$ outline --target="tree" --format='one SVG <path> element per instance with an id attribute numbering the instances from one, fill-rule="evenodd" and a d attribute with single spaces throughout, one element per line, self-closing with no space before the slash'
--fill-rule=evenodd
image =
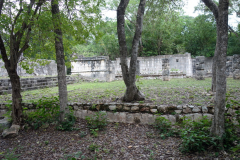
<path id="1" fill-rule="evenodd" d="M 138 101 L 145 100 L 144 95 L 137 87 L 135 83 L 136 79 L 136 75 L 137 59 L 139 42 L 141 35 L 142 32 L 143 18 L 145 7 L 146 0 L 140 0 L 139 7 L 138 6 L 136 25 L 135 34 L 132 43 L 131 56 L 130 65 L 128 68 L 127 59 L 127 52 L 128 52 L 127 48 L 125 32 L 125 15 L 126 7 L 128 6 L 129 0 L 121 0 L 119 5 L 117 9 L 117 28 L 118 36 L 119 48 L 121 65 L 122 73 L 124 82 L 126 86 L 126 90 L 124 95 L 123 100 L 128 102 L 136 100 Z"/>
<path id="2" fill-rule="evenodd" d="M 67 87 L 66 78 L 65 61 L 63 43 L 62 32 L 60 18 L 60 14 L 59 9 L 58 0 L 53 0 L 51 1 L 52 13 L 52 20 L 54 28 L 55 38 L 55 42 L 56 58 L 57 62 L 58 80 L 59 97 L 60 105 L 60 115 L 59 120 L 60 118 L 60 122 L 64 122 L 66 120 L 64 120 L 66 115 L 69 111 L 67 104 Z"/>
<path id="3" fill-rule="evenodd" d="M 5 1 L 1 0 L 0 3 L 0 11 L 1 21 L 6 22 L 0 28 L 2 29 L 0 33 L 0 45 L 1 55 L 5 65 L 7 71 L 10 78 L 12 89 L 12 116 L 13 124 L 17 124 L 21 125 L 23 122 L 23 110 L 21 105 L 22 99 L 21 93 L 20 78 L 17 73 L 17 67 L 19 59 L 22 53 L 29 47 L 28 42 L 29 44 L 31 30 L 37 17 L 39 14 L 39 10 L 42 5 L 46 0 L 40 0 L 37 2 L 34 0 L 29 1 L 31 2 L 20 0 L 18 10 L 16 4 L 9 1 Z M 2 9 L 5 7 L 4 12 Z"/>
<path id="4" fill-rule="evenodd" d="M 226 60 L 228 41 L 228 12 L 229 0 L 219 0 L 219 5 L 218 5 L 211 0 L 202 0 L 205 4 L 212 12 L 215 18 L 217 26 L 217 39 L 215 52 L 213 62 L 213 76 L 212 78 L 213 92 L 216 87 L 215 105 L 214 112 L 214 117 L 211 128 L 211 135 L 215 136 L 222 137 L 225 131 L 224 128 L 224 117 L 225 109 L 226 87 Z"/>

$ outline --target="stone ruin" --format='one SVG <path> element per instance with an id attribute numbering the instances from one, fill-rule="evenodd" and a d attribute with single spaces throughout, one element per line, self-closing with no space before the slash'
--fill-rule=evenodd
<path id="1" fill-rule="evenodd" d="M 233 79 L 240 79 L 240 55 L 234 55 L 233 58 Z"/>
<path id="2" fill-rule="evenodd" d="M 169 63 L 169 59 L 162 59 L 162 80 L 165 81 L 169 81 L 170 79 Z"/>
<path id="3" fill-rule="evenodd" d="M 196 57 L 195 66 L 196 71 L 195 78 L 198 80 L 204 80 L 205 78 L 204 79 L 205 72 L 204 67 L 205 57 L 203 56 L 198 56 Z"/>
<path id="4" fill-rule="evenodd" d="M 170 78 L 179 78 L 194 77 L 198 80 L 202 80 L 206 77 L 211 77 L 212 73 L 212 57 L 197 56 L 196 58 L 191 58 L 191 53 L 184 53 L 186 54 L 165 55 L 161 55 L 149 57 L 138 57 L 137 67 L 136 74 L 149 79 L 157 79 L 170 80 Z M 104 81 L 111 81 L 117 79 L 122 79 L 122 75 L 120 62 L 120 58 L 116 58 L 116 61 L 111 61 L 108 56 L 101 56 L 99 57 L 82 57 L 71 63 L 72 65 L 72 69 L 71 74 L 77 74 L 93 79 Z M 233 56 L 227 56 L 226 69 L 226 75 L 235 79 L 240 79 L 240 55 L 235 55 Z M 127 58 L 128 65 L 130 65 L 130 58 Z"/>

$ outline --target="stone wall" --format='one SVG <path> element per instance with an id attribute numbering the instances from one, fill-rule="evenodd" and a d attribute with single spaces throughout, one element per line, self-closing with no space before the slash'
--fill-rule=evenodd
<path id="1" fill-rule="evenodd" d="M 53 60 L 43 60 L 48 62 L 48 64 L 43 66 L 40 65 L 35 62 L 28 62 L 30 63 L 34 63 L 33 67 L 34 69 L 33 73 L 31 74 L 26 73 L 26 70 L 19 66 L 17 68 L 17 72 L 19 76 L 56 76 L 57 74 L 57 65 L 55 61 Z M 0 77 L 8 77 L 8 74 L 4 66 L 4 62 L 0 59 Z"/>
<path id="2" fill-rule="evenodd" d="M 109 123 L 110 122 L 136 123 L 146 124 L 150 124 L 154 123 L 156 117 L 160 115 L 168 119 L 173 123 L 178 122 L 181 117 L 186 116 L 192 120 L 196 121 L 203 116 L 207 116 L 210 120 L 213 117 L 214 109 L 212 106 L 200 106 L 186 105 L 188 104 L 175 106 L 169 105 L 160 105 L 133 103 L 117 103 L 99 104 L 95 104 L 69 103 L 68 105 L 72 107 L 74 111 L 75 116 L 79 118 L 84 118 L 91 115 L 95 114 L 95 112 L 99 111 L 106 112 Z M 2 118 L 4 113 L 6 113 L 7 104 L 0 104 L 0 118 Z M 24 108 L 32 109 L 36 109 L 36 104 L 28 103 L 23 103 Z M 234 115 L 236 110 L 240 110 L 240 105 L 239 108 L 235 108 L 235 110 L 231 109 L 225 111 L 230 115 Z"/>
<path id="3" fill-rule="evenodd" d="M 98 57 L 84 57 L 80 58 L 73 62 L 71 62 L 71 66 L 72 66 L 71 70 L 71 74 L 79 74 L 85 77 L 87 77 L 93 79 L 97 79 L 101 81 L 111 81 L 115 79 L 115 73 L 114 69 L 115 69 L 114 63 L 113 63 L 110 61 L 108 56 L 102 56 Z"/>
<path id="4" fill-rule="evenodd" d="M 139 68 L 141 77 L 142 76 L 146 75 L 157 76 L 162 76 L 162 59 L 168 59 L 169 61 L 169 70 L 172 71 L 177 71 L 182 73 L 187 76 L 192 76 L 192 65 L 191 54 L 187 53 L 183 54 L 167 55 L 163 55 L 148 57 L 138 57 L 139 63 L 140 68 Z M 120 58 L 117 58 L 115 64 L 115 72 L 116 76 L 121 76 L 122 72 L 121 74 Z M 127 59 L 128 63 L 129 65 L 130 63 L 130 58 Z"/>
<path id="5" fill-rule="evenodd" d="M 21 87 L 22 91 L 38 89 L 49 87 L 53 87 L 58 85 L 58 81 L 57 77 L 38 77 L 36 78 L 22 78 L 20 79 Z M 11 94 L 12 90 L 10 79 L 0 79 L 0 95 L 3 94 Z M 71 84 L 78 80 L 76 78 L 71 76 L 67 76 L 67 84 Z"/>

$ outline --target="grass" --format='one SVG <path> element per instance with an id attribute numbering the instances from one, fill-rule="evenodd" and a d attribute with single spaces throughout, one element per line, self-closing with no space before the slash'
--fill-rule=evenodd
<path id="1" fill-rule="evenodd" d="M 206 96 L 206 92 L 210 90 L 211 86 L 211 79 L 207 78 L 204 80 L 198 81 L 189 77 L 188 79 L 172 79 L 169 81 L 163 81 L 158 79 L 154 80 L 141 80 L 140 89 L 145 95 L 147 99 L 152 101 L 157 105 L 165 104 L 180 105 L 178 104 L 206 105 L 210 104 L 211 96 Z M 123 81 L 115 81 L 111 82 L 83 82 L 75 84 L 71 84 L 67 86 L 68 94 L 68 102 L 94 103 L 106 103 L 114 101 L 118 98 L 122 97 L 125 91 L 125 85 Z M 58 90 L 57 86 L 52 88 L 48 88 L 29 91 L 22 92 L 23 102 L 34 102 L 38 100 L 44 96 L 58 96 Z M 240 86 L 240 82 L 231 78 L 227 78 L 227 92 L 232 96 L 229 100 L 231 99 L 239 101 L 240 93 L 239 94 Z M 0 102 L 6 102 L 11 100 L 11 94 L 5 95 L 0 95 Z"/>

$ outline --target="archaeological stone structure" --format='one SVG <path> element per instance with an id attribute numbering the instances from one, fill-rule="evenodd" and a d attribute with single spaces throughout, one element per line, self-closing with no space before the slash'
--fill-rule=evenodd
<path id="1" fill-rule="evenodd" d="M 190 77 L 194 77 L 199 80 L 203 79 L 206 77 L 211 77 L 212 71 L 212 57 L 199 56 L 195 58 L 192 58 L 190 53 L 184 53 L 186 54 L 165 55 L 161 55 L 149 57 L 138 57 L 137 69 L 136 74 L 145 77 L 153 77 L 162 79 L 179 78 Z M 116 58 L 116 60 L 112 61 L 106 56 L 99 57 L 82 57 L 73 62 L 72 63 L 72 69 L 71 74 L 79 74 L 91 78 L 106 81 L 111 81 L 122 77 L 121 67 L 120 62 L 120 58 Z M 233 56 L 228 56 L 226 66 L 227 66 L 226 71 L 226 75 L 235 79 L 240 79 L 240 55 L 235 55 Z M 130 64 L 130 58 L 127 59 L 128 64 Z"/>
<path id="2" fill-rule="evenodd" d="M 30 76 L 56 76 L 57 74 L 57 65 L 55 61 L 53 60 L 43 60 L 47 62 L 47 64 L 42 66 L 38 64 L 35 62 L 29 62 L 29 64 L 31 63 L 35 63 L 31 66 L 33 66 L 33 72 L 32 74 L 28 74 L 25 69 L 24 69 L 20 66 L 17 67 L 17 72 L 19 76 L 25 76 L 23 77 Z M 8 77 L 7 71 L 4 66 L 4 62 L 0 59 L 0 77 Z"/>
<path id="3" fill-rule="evenodd" d="M 102 81 L 112 81 L 115 79 L 114 68 L 115 67 L 113 62 L 109 60 L 109 57 L 107 56 L 101 56 L 99 57 L 81 57 L 72 62 L 71 63 L 72 68 L 71 69 L 71 74 L 79 74 L 85 77 L 91 78 L 92 79 L 96 79 Z"/>

